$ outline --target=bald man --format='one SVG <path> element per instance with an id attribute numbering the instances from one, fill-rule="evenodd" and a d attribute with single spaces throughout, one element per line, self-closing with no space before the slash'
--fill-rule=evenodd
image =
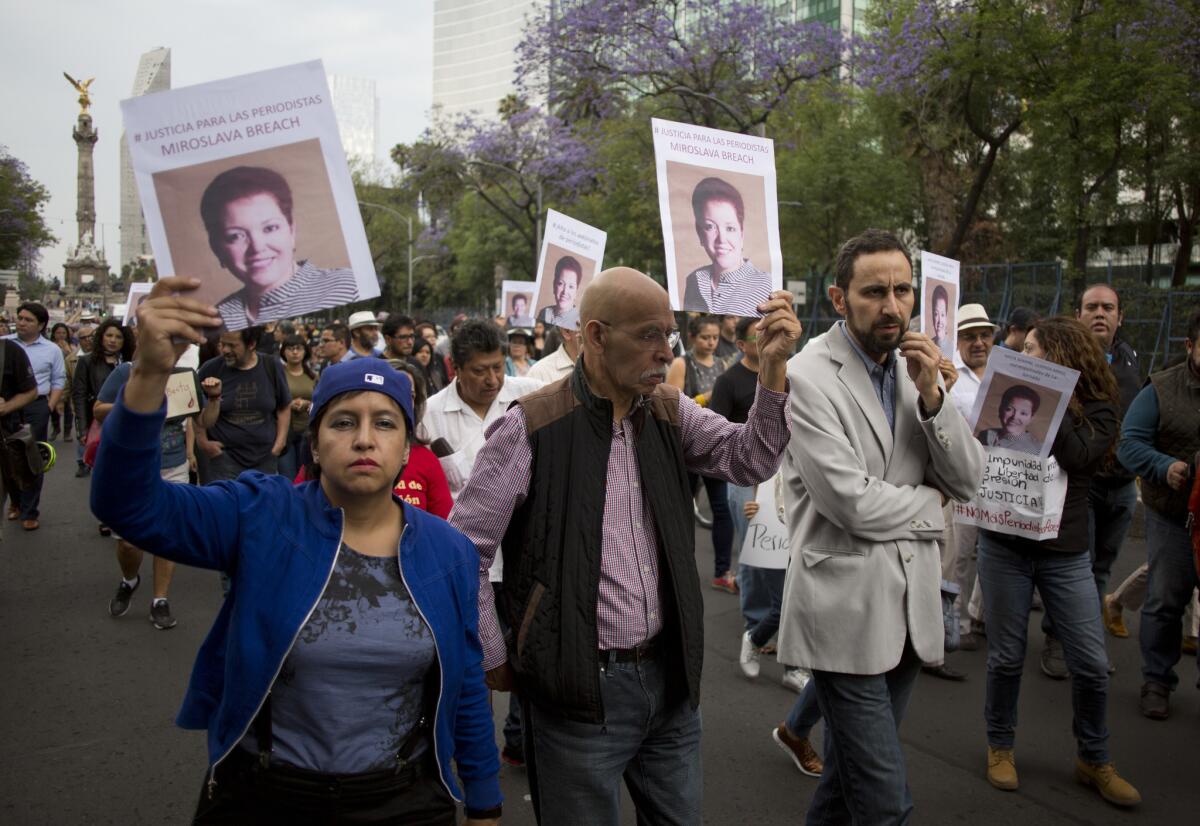
<path id="1" fill-rule="evenodd" d="M 703 605 L 696 568 L 689 471 L 747 486 L 769 479 L 778 469 L 788 439 L 786 362 L 801 334 L 788 292 L 776 292 L 758 309 L 765 314 L 757 329 L 761 363 L 756 400 L 744 424 L 732 424 L 664 383 L 678 335 L 666 291 L 635 269 L 619 268 L 602 272 L 585 291 L 580 308 L 582 353 L 570 375 L 520 399 L 491 427 L 472 474 L 451 515 L 451 522 L 477 545 L 480 557 L 479 628 L 489 685 L 500 690 L 517 689 L 525 711 L 525 753 L 534 805 L 540 824 L 618 824 L 621 779 L 625 779 L 642 823 L 683 825 L 701 822 L 701 786 L 699 689 L 703 652 Z M 486 574 L 499 545 L 506 560 L 502 600 L 496 605 Z M 497 609 L 516 633 L 507 641 L 500 635 Z"/>

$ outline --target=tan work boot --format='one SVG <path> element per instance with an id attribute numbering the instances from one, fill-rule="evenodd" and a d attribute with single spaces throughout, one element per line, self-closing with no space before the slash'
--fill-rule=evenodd
<path id="1" fill-rule="evenodd" d="M 989 746 L 987 754 L 988 758 L 987 779 L 995 788 L 1008 791 L 1018 789 L 1018 778 L 1015 763 L 1014 753 L 1012 749 L 995 749 Z"/>
<path id="2" fill-rule="evenodd" d="M 1075 767 L 1076 778 L 1081 783 L 1095 787 L 1104 799 L 1117 806 L 1133 806 L 1141 802 L 1141 797 L 1138 791 L 1129 783 L 1118 775 L 1112 762 L 1097 764 L 1088 763 L 1077 757 Z"/>
<path id="3" fill-rule="evenodd" d="M 1123 620 L 1123 607 L 1116 602 L 1115 593 L 1104 596 L 1103 604 L 1102 617 L 1105 627 L 1111 635 L 1117 638 L 1129 638 L 1129 632 Z"/>

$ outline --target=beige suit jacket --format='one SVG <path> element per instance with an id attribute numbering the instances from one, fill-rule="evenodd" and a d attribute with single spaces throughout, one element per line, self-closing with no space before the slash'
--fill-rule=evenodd
<path id="1" fill-rule="evenodd" d="M 937 542 L 944 528 L 941 494 L 962 503 L 974 496 L 983 475 L 984 451 L 949 398 L 931 419 L 921 418 L 917 391 L 902 357 L 897 360 L 894 432 L 890 428 L 865 366 L 838 326 L 812 341 L 788 363 L 792 433 L 783 468 L 792 557 L 786 577 L 778 653 L 781 662 L 827 671 L 866 675 L 884 673 L 899 664 L 907 638 L 922 662 L 940 663 L 945 655 L 940 595 L 940 562 Z"/>

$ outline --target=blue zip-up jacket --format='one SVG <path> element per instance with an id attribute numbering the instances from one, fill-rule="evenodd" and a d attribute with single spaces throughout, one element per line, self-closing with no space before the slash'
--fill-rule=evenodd
<path id="1" fill-rule="evenodd" d="M 90 489 L 93 514 L 134 545 L 178 563 L 223 571 L 231 577 L 232 588 L 199 652 L 177 723 L 183 728 L 206 729 L 210 770 L 234 748 L 251 724 L 297 636 L 325 588 L 341 544 L 342 514 L 329 503 L 316 481 L 293 487 L 288 479 L 249 471 L 237 479 L 199 487 L 165 482 L 160 477 L 160 437 L 166 405 L 155 414 L 139 414 L 124 407 L 124 387 L 104 426 Z M 433 632 L 442 682 L 434 722 L 434 749 L 442 781 L 451 795 L 474 810 L 500 806 L 499 764 L 477 630 L 478 555 L 466 537 L 442 520 L 401 502 L 406 522 L 399 549 L 399 568 L 413 600 Z M 464 790 L 460 793 L 449 764 L 453 757 Z"/>

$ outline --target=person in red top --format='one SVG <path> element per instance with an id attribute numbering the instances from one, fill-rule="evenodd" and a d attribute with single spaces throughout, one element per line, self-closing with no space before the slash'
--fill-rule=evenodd
<path id="1" fill-rule="evenodd" d="M 418 440 L 414 432 L 411 438 L 410 454 L 409 459 L 393 489 L 395 494 L 404 501 L 443 519 L 448 519 L 453 503 L 453 499 L 439 460 L 428 446 Z M 412 368 L 401 360 L 389 359 L 387 363 L 408 377 L 413 388 L 414 424 L 419 423 L 423 415 L 427 392 L 423 381 L 415 379 Z M 293 481 L 297 484 L 310 480 L 309 467 L 310 454 Z"/>

